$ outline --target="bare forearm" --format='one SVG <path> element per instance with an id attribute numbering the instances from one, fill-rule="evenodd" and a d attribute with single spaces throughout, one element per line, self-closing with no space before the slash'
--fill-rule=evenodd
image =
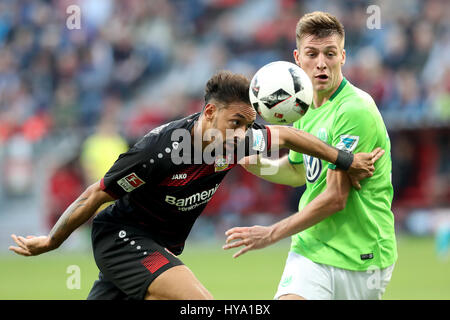
<path id="1" fill-rule="evenodd" d="M 245 246 L 232 256 L 236 258 L 249 250 L 260 249 L 272 244 L 282 239 L 302 231 L 314 225 L 327 217 L 340 210 L 337 206 L 334 205 L 331 196 L 323 193 L 301 211 L 271 226 L 236 227 L 228 230 L 226 233 L 227 236 L 226 243 L 222 248 L 226 250 L 242 246 Z"/>
<path id="2" fill-rule="evenodd" d="M 345 172 L 338 170 L 328 170 L 327 175 L 327 189 L 313 200 L 300 211 L 289 217 L 284 219 L 277 223 L 270 226 L 237 227 L 227 230 L 226 235 L 227 235 L 226 244 L 223 248 L 228 249 L 245 246 L 232 256 L 237 257 L 250 250 L 260 249 L 272 244 L 282 239 L 302 231 L 316 224 L 337 212 L 345 208 L 351 186 L 351 184 Z"/>
<path id="3" fill-rule="evenodd" d="M 272 159 L 264 158 L 259 155 L 254 155 L 253 158 L 240 164 L 249 172 L 270 182 L 297 187 L 305 184 L 305 178 L 304 167 L 297 168 L 290 164 L 287 156 L 277 159 Z"/>
<path id="4" fill-rule="evenodd" d="M 322 159 L 331 163 L 336 163 L 338 155 L 338 150 L 319 139 L 313 135 L 304 131 L 292 127 L 282 126 L 273 126 L 279 133 L 279 147 L 283 147 L 288 148 L 295 151 L 299 153 L 306 154 L 318 158 Z"/>
<path id="5" fill-rule="evenodd" d="M 351 184 L 346 174 L 342 171 L 327 170 L 327 189 L 304 207 L 303 210 L 271 226 L 271 237 L 274 242 L 302 231 L 316 224 L 335 213 L 344 209 L 347 201 L 351 186 Z"/>
<path id="6" fill-rule="evenodd" d="M 101 204 L 114 200 L 111 196 L 102 190 L 99 181 L 86 189 L 80 197 L 72 203 L 62 215 L 50 232 L 48 236 L 33 236 L 21 237 L 14 234 L 10 235 L 18 246 L 10 246 L 8 249 L 22 256 L 34 256 L 39 255 L 57 248 L 64 242 L 75 229 L 92 217 Z"/>
<path id="7" fill-rule="evenodd" d="M 76 200 L 66 209 L 52 229 L 49 234 L 50 244 L 52 248 L 57 248 L 68 238 L 73 231 L 92 217 L 103 202 L 103 200 L 99 199 L 92 187 L 90 187 L 80 195 L 78 199 Z"/>
<path id="8" fill-rule="evenodd" d="M 326 193 L 322 193 L 313 201 L 308 204 L 303 210 L 292 215 L 271 226 L 271 239 L 273 243 L 307 229 L 342 209 L 343 208 Z"/>

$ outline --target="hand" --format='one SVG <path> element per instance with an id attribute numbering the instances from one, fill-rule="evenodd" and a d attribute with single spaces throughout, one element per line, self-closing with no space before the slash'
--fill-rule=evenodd
<path id="1" fill-rule="evenodd" d="M 228 230 L 225 234 L 227 236 L 226 243 L 223 247 L 225 250 L 237 247 L 246 246 L 232 256 L 236 258 L 250 250 L 264 248 L 272 243 L 271 236 L 272 231 L 270 227 L 258 226 L 254 226 L 252 227 L 236 227 Z M 231 242 L 236 239 L 238 241 Z"/>
<path id="2" fill-rule="evenodd" d="M 357 190 L 361 190 L 360 180 L 373 176 L 373 172 L 375 171 L 374 163 L 386 152 L 380 148 L 376 148 L 370 153 L 358 153 L 354 155 L 354 159 L 351 166 L 347 172 L 350 178 L 352 184 Z"/>
<path id="3" fill-rule="evenodd" d="M 19 247 L 11 246 L 8 249 L 20 255 L 27 256 L 35 256 L 44 253 L 53 249 L 50 245 L 50 238 L 47 236 L 41 236 L 37 237 L 33 236 L 27 236 L 26 238 L 12 234 L 11 236 L 15 242 Z"/>

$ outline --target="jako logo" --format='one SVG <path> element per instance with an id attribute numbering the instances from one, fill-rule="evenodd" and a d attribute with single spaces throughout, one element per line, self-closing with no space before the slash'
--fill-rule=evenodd
<path id="1" fill-rule="evenodd" d="M 172 176 L 172 180 L 178 180 L 185 179 L 187 178 L 187 174 L 185 173 L 181 174 L 175 174 Z"/>

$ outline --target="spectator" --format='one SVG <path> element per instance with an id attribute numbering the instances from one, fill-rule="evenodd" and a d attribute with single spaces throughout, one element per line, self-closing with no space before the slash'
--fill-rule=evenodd
<path id="1" fill-rule="evenodd" d="M 116 122 L 110 119 L 114 117 L 114 113 L 111 113 L 104 116 L 99 123 L 97 131 L 86 139 L 82 146 L 81 155 L 81 163 L 86 176 L 85 180 L 88 185 L 100 180 L 114 163 L 120 154 L 126 152 L 128 149 L 128 145 L 125 139 L 121 137 L 117 130 Z"/>

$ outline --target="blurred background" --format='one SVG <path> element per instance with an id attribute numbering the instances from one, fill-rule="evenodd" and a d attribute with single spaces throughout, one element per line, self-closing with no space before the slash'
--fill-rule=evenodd
<path id="1" fill-rule="evenodd" d="M 39 270 L 32 260 L 14 256 L 7 249 L 12 243 L 10 235 L 46 234 L 69 204 L 90 184 L 100 179 L 119 155 L 146 133 L 160 124 L 200 111 L 203 105 L 203 90 L 207 80 L 219 69 L 228 69 L 251 77 L 260 66 L 276 60 L 293 61 L 292 52 L 295 47 L 295 25 L 302 14 L 316 10 L 327 11 L 337 16 L 345 27 L 347 60 L 343 70 L 346 78 L 374 98 L 386 123 L 392 142 L 393 182 L 395 193 L 393 205 L 399 246 L 399 260 L 387 298 L 404 299 L 450 298 L 450 2 L 445 0 L 328 1 L 258 0 L 94 0 L 0 0 L 0 272 L 0 298 L 85 298 L 97 271 L 93 258 L 87 259 L 85 268 L 92 277 L 80 293 L 51 291 L 37 297 L 32 292 L 25 296 L 19 280 L 32 270 Z M 236 225 L 270 224 L 295 212 L 303 189 L 270 184 L 237 168 L 228 175 L 192 231 L 186 249 L 194 254 L 198 243 L 211 242 L 219 256 L 225 230 Z M 266 289 L 238 296 L 221 291 L 222 282 L 212 294 L 223 299 L 271 299 L 278 283 L 289 246 L 288 240 L 277 247 L 281 253 Z M 64 253 L 90 255 L 90 236 L 88 223 L 70 237 L 51 259 L 59 259 Z M 75 19 L 68 8 L 73 5 L 80 9 L 79 28 L 71 28 Z M 253 252 L 253 259 L 271 259 L 276 253 Z M 210 279 L 200 267 L 194 271 L 201 280 L 215 282 L 213 274 Z M 38 257 L 40 265 L 54 266 L 59 264 Z M 223 264 L 229 263 L 232 253 L 226 252 Z M 424 286 L 412 290 L 419 277 Z M 187 252 L 185 263 L 197 260 Z M 371 22 L 379 12 L 379 27 Z M 256 270 L 249 253 L 249 270 Z M 367 9 L 374 4 L 379 11 Z"/>

